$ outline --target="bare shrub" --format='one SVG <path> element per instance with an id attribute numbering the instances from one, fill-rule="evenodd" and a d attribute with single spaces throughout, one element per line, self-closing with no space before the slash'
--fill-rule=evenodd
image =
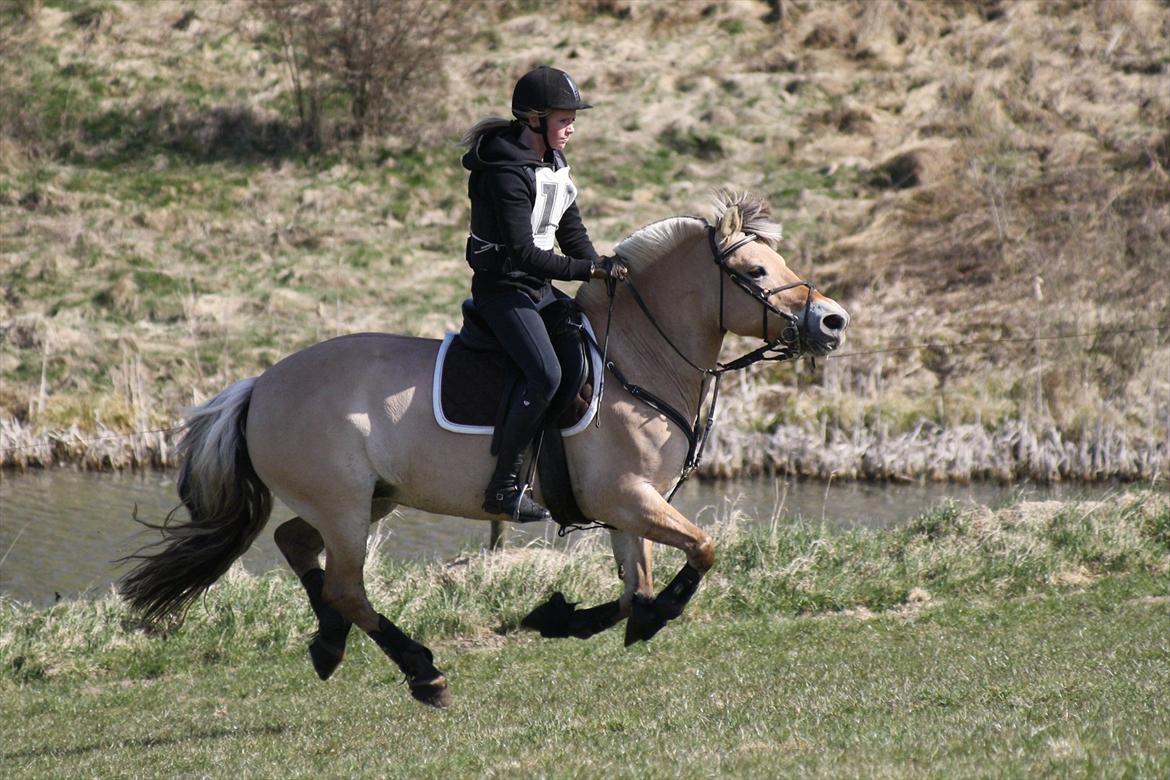
<path id="1" fill-rule="evenodd" d="M 414 132 L 437 108 L 447 77 L 441 65 L 469 25 L 471 18 L 456 0 L 331 0 L 327 2 L 306 2 L 302 0 L 253 0 L 253 5 L 267 24 L 258 42 L 274 48 L 289 74 L 299 121 L 307 142 L 314 148 L 322 147 L 331 128 L 335 136 L 360 138 L 374 134 Z M 348 118 L 328 117 L 331 108 L 342 103 L 348 108 Z"/>

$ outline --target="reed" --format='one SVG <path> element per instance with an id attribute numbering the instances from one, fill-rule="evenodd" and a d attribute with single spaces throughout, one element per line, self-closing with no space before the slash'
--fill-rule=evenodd
<path id="1" fill-rule="evenodd" d="M 0 418 L 0 469 L 21 470 L 69 466 L 89 471 L 105 471 L 163 469 L 175 467 L 174 428 L 146 429 L 129 432 L 99 424 L 93 429 L 83 429 L 77 425 L 45 432 L 10 418 Z"/>
<path id="2" fill-rule="evenodd" d="M 1026 420 L 1009 419 L 990 430 L 980 425 L 959 425 L 947 428 L 923 419 L 907 432 L 893 433 L 886 427 L 855 426 L 849 429 L 826 423 L 817 427 L 786 425 L 765 431 L 733 427 L 728 421 L 714 429 L 698 473 L 701 478 L 728 479 L 780 474 L 805 478 L 886 481 L 1032 481 L 1042 483 L 1066 481 L 1124 481 L 1163 482 L 1170 473 L 1170 443 L 1153 436 L 1134 437 L 1131 432 L 1103 421 L 1083 427 L 1077 436 L 1068 436 L 1052 425 L 1040 427 Z M 0 468 L 16 470 L 69 466 L 94 471 L 164 469 L 176 466 L 173 427 L 126 432 L 99 425 L 96 430 L 83 430 L 78 426 L 45 432 L 11 419 L 0 419 Z"/>
<path id="3" fill-rule="evenodd" d="M 1163 481 L 1170 470 L 1170 445 L 1154 437 L 1136 440 L 1126 431 L 1104 422 L 1082 428 L 1078 437 L 1066 436 L 1052 424 L 1041 427 L 1024 420 L 1006 420 L 991 431 L 980 425 L 960 425 L 946 428 L 924 419 L 907 432 L 891 433 L 887 429 L 858 426 L 847 430 L 834 425 L 818 429 L 782 425 L 771 431 L 719 430 L 712 438 L 701 474 L 708 477 L 725 478 L 775 474 L 821 479 L 856 479 L 886 481 L 933 480 L 1014 482 L 1022 479 L 1045 483 L 1064 481 Z"/>

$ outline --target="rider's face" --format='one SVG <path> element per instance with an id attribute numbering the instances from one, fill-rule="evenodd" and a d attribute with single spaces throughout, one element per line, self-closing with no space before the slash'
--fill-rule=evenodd
<path id="1" fill-rule="evenodd" d="M 554 149 L 563 151 L 574 132 L 574 124 L 577 112 L 568 110 L 553 110 L 548 117 L 548 143 Z"/>

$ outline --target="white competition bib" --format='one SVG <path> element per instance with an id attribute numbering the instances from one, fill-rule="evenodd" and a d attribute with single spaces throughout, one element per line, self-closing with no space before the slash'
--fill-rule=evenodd
<path id="1" fill-rule="evenodd" d="M 536 197 L 532 214 L 532 226 L 534 245 L 543 250 L 550 250 L 554 247 L 555 234 L 562 216 L 575 200 L 577 189 L 569 176 L 570 168 L 567 166 L 555 171 L 546 167 L 537 168 L 535 172 L 536 188 Z"/>

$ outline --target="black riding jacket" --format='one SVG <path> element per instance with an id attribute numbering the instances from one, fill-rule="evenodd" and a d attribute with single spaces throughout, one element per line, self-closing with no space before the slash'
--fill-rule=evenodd
<path id="1" fill-rule="evenodd" d="M 569 178 L 567 160 L 558 150 L 543 160 L 521 141 L 522 127 L 515 123 L 485 135 L 462 157 L 463 166 L 470 171 L 468 190 L 471 204 L 470 232 L 465 257 L 473 270 L 472 293 L 475 298 L 520 289 L 537 302 L 549 294 L 550 280 L 589 280 L 591 265 L 599 260 L 575 203 L 576 189 Z M 551 249 L 553 235 L 564 256 Z"/>

